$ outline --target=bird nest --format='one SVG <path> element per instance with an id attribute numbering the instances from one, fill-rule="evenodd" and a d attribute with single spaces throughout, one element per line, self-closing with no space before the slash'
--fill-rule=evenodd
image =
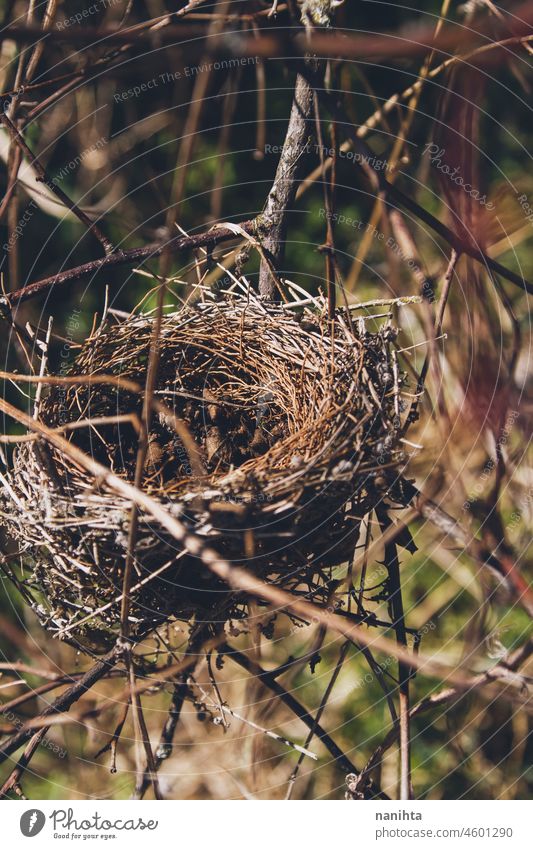
<path id="1" fill-rule="evenodd" d="M 325 602 L 332 568 L 348 560 L 357 540 L 361 521 L 386 495 L 389 501 L 403 502 L 394 482 L 406 460 L 400 441 L 405 425 L 401 395 L 405 378 L 397 365 L 396 332 L 388 314 L 371 331 L 355 309 L 340 309 L 332 323 L 323 298 L 295 298 L 282 305 L 264 304 L 251 291 L 208 297 L 162 316 L 159 338 L 159 358 L 141 487 L 229 562 L 244 565 L 260 578 Z M 62 452 L 40 439 L 18 444 L 4 478 L 2 520 L 21 552 L 21 569 L 11 573 L 49 631 L 86 649 L 100 651 L 112 644 L 120 632 L 120 608 L 132 507 Z M 56 382 L 39 401 L 38 418 L 125 480 L 135 481 L 143 394 L 154 337 L 154 314 L 110 317 L 86 340 L 66 376 L 79 382 Z M 218 580 L 151 517 L 141 512 L 135 542 L 129 612 L 131 636 L 139 640 L 168 621 L 226 622 L 247 616 L 247 599 Z"/>

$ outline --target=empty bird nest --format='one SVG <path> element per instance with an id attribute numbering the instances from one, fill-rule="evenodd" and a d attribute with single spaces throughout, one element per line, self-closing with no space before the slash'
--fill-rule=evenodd
<path id="1" fill-rule="evenodd" d="M 402 399 L 405 377 L 397 363 L 396 333 L 386 308 L 371 326 L 359 308 L 340 308 L 333 323 L 328 318 L 325 300 L 293 292 L 286 304 L 265 304 L 248 288 L 210 295 L 163 315 L 159 335 L 159 358 L 141 487 L 229 562 L 245 566 L 258 577 L 318 601 L 327 601 L 332 568 L 350 559 L 362 520 L 385 496 L 389 504 L 404 503 L 398 477 L 407 460 L 401 442 L 408 418 Z M 3 477 L 1 520 L 20 553 L 20 567 L 10 573 L 47 628 L 58 636 L 92 652 L 108 648 L 119 634 L 122 590 L 131 520 L 131 504 L 78 465 L 69 455 L 40 438 L 18 443 Z M 144 390 L 154 337 L 155 314 L 112 315 L 87 339 L 65 377 L 72 380 L 50 386 L 39 399 L 38 418 L 118 476 L 134 482 Z M 220 623 L 247 617 L 247 597 L 228 588 L 149 516 L 140 510 L 135 538 L 128 625 L 133 639 L 138 639 L 175 620 Z"/>

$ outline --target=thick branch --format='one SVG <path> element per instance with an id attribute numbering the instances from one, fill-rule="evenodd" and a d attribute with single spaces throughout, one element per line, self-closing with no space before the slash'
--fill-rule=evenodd
<path id="1" fill-rule="evenodd" d="M 308 83 L 302 76 L 297 75 L 294 97 L 286 135 L 275 178 L 263 211 L 257 222 L 257 233 L 264 249 L 274 268 L 279 269 L 284 257 L 288 217 L 296 196 L 297 182 L 312 128 L 313 93 Z M 276 284 L 268 264 L 264 260 L 261 264 L 259 279 L 259 292 L 264 298 L 273 299 L 276 294 Z"/>

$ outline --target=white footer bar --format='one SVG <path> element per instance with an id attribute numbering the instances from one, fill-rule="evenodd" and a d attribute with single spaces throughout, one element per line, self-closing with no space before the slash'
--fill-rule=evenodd
<path id="1" fill-rule="evenodd" d="M 163 802 L 91 801 L 6 801 L 2 803 L 2 844 L 7 847 L 31 846 L 35 848 L 66 845 L 105 845 L 154 849 L 156 841 L 161 847 L 196 846 L 206 849 L 283 849 L 292 845 L 307 849 L 367 849 L 370 845 L 381 849 L 437 847 L 512 847 L 516 849 L 531 849 L 533 845 L 533 803 L 525 801 L 436 801 L 405 803 L 397 802 L 311 801 L 297 802 L 269 801 L 167 801 Z"/>

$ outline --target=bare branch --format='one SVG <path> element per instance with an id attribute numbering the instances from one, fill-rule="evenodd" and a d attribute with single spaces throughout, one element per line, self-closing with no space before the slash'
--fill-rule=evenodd
<path id="1" fill-rule="evenodd" d="M 294 97 L 288 127 L 274 181 L 262 213 L 258 217 L 256 227 L 262 246 L 275 269 L 279 269 L 284 257 L 288 222 L 288 216 L 292 210 L 297 190 L 297 180 L 303 165 L 312 127 L 313 101 L 313 93 L 308 83 L 302 76 L 297 75 Z M 259 292 L 265 299 L 273 299 L 276 295 L 276 283 L 269 265 L 262 261 L 259 276 Z"/>

